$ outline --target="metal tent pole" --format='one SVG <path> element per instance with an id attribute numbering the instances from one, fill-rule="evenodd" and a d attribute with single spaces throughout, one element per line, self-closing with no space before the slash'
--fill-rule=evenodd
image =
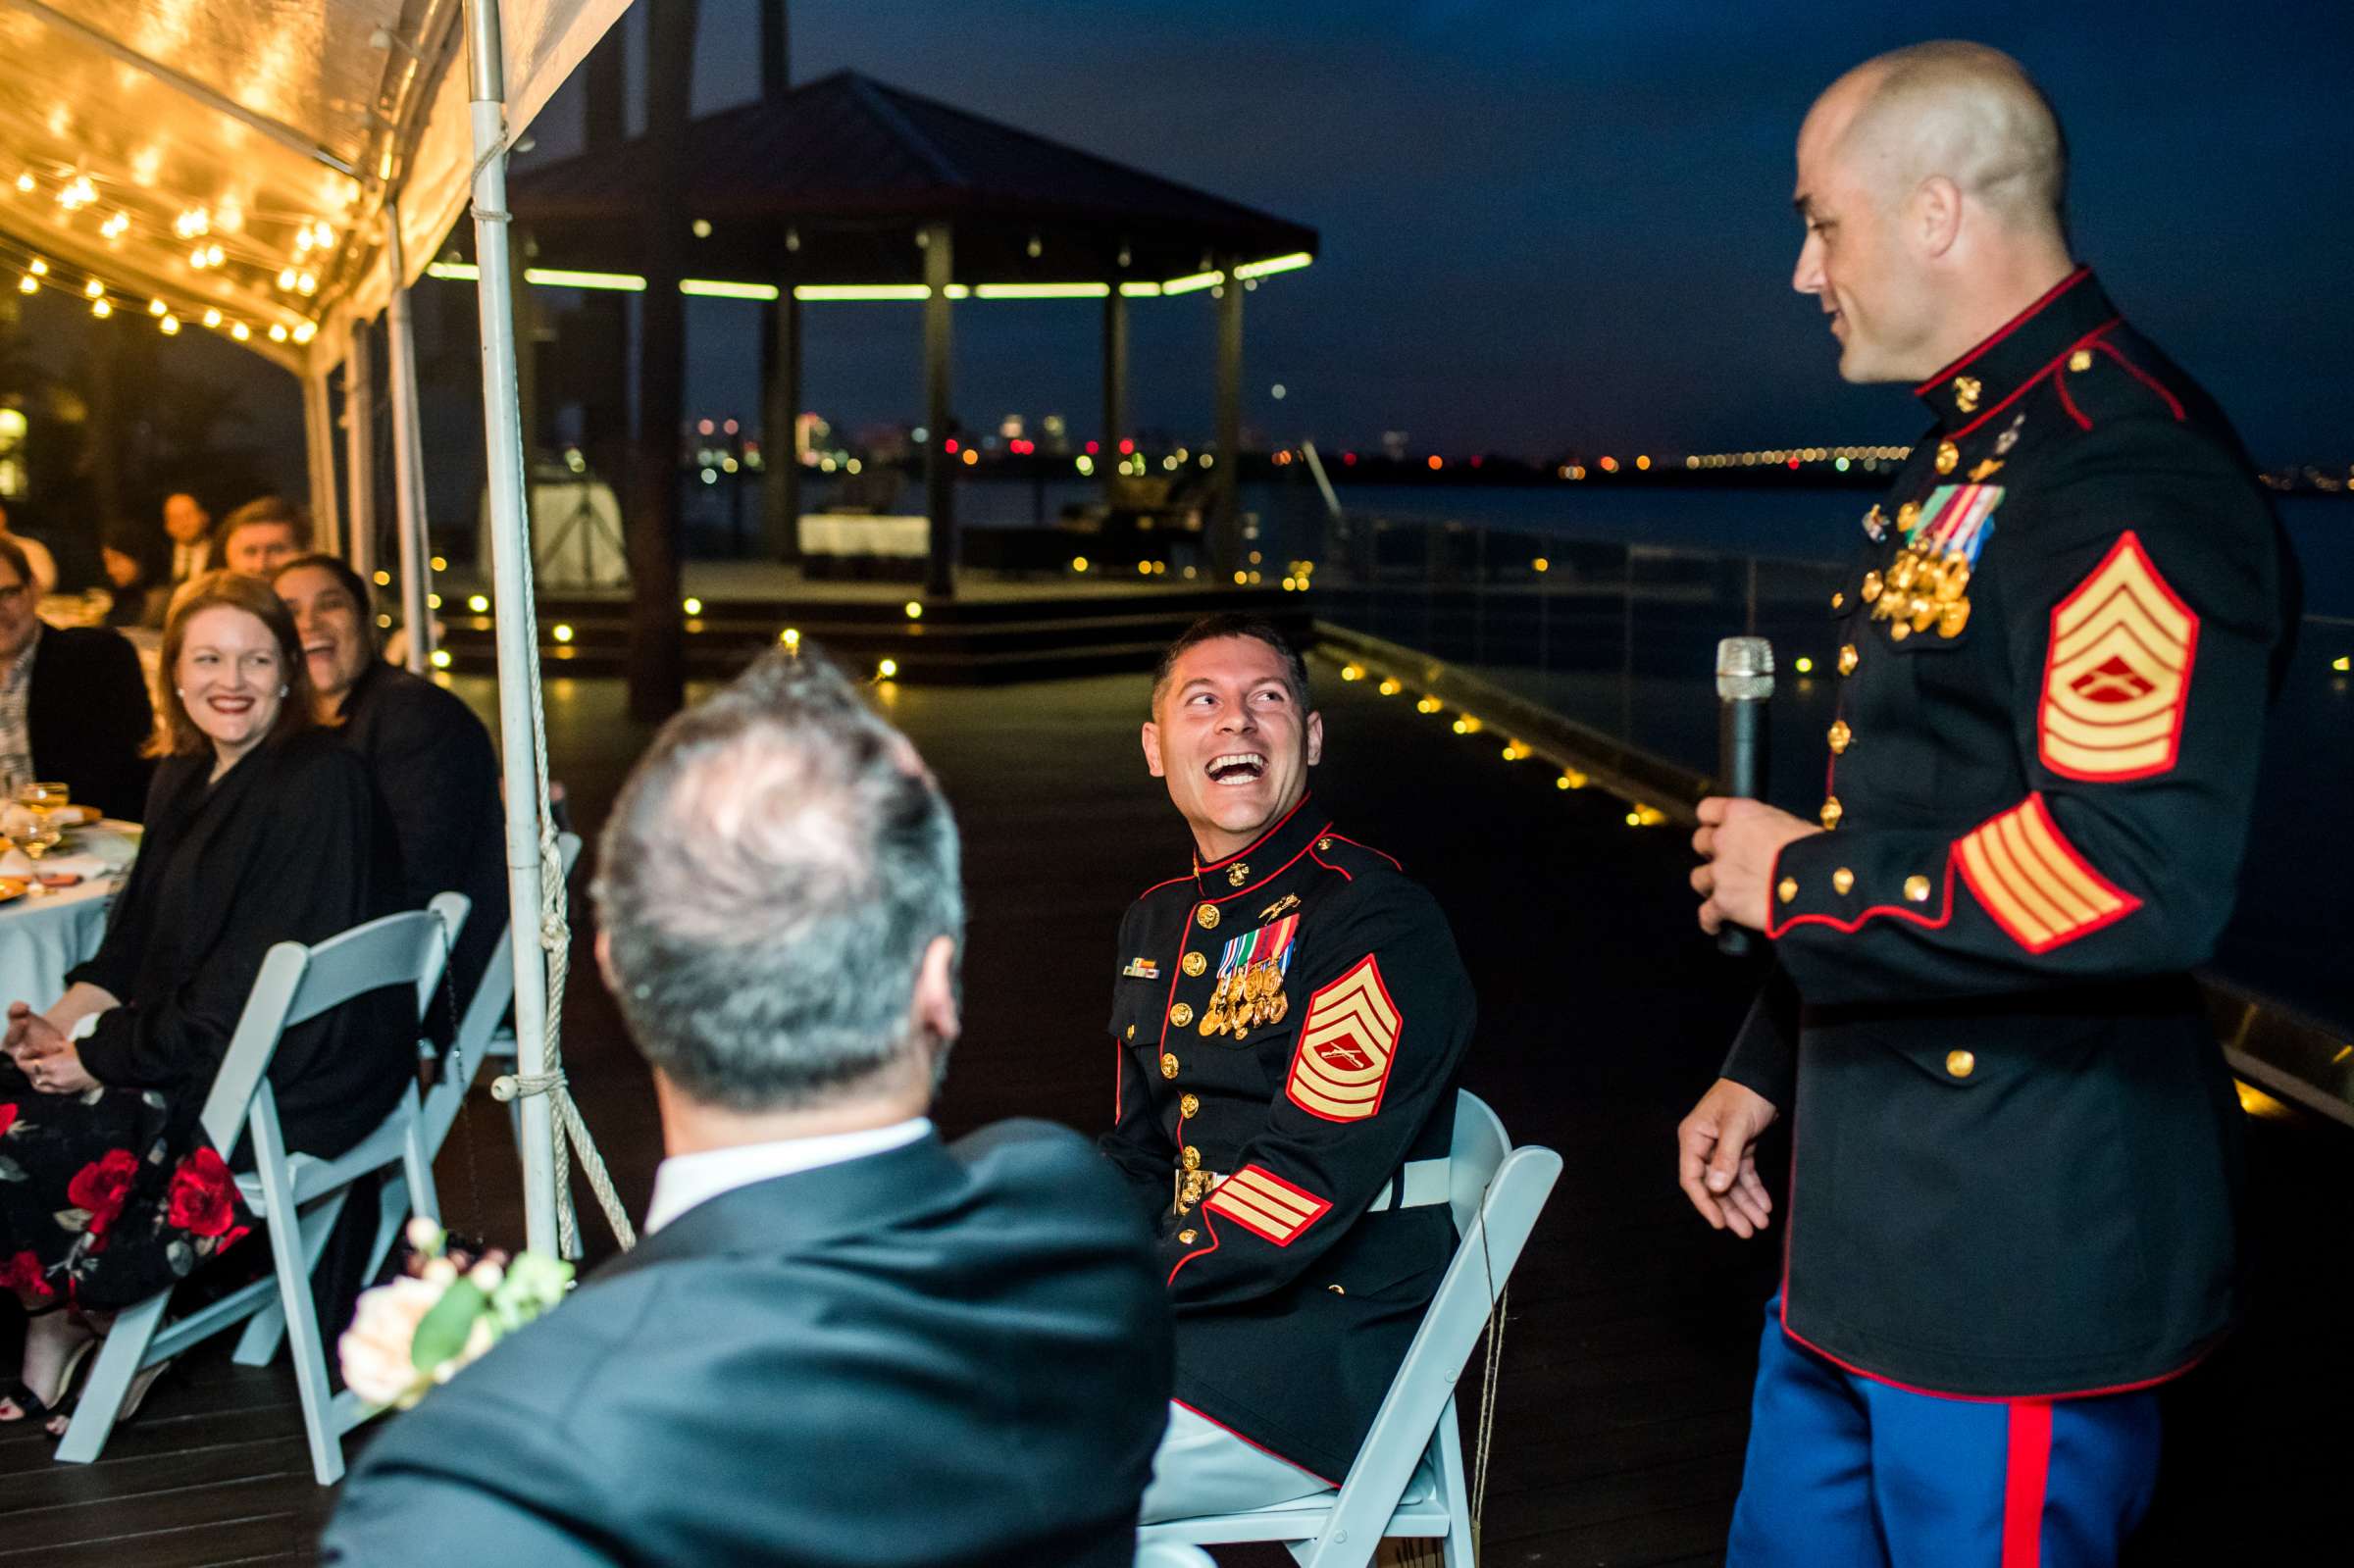
<path id="1" fill-rule="evenodd" d="M 426 508 L 411 298 L 406 284 L 398 205 L 386 204 L 387 256 L 393 281 L 386 316 L 389 396 L 394 451 L 394 471 L 404 619 L 407 630 L 407 668 L 420 675 L 429 670 L 435 642 L 429 600 L 432 566 Z"/>
<path id="2" fill-rule="evenodd" d="M 546 970 L 540 939 L 542 892 L 538 815 L 537 693 L 531 681 L 537 629 L 530 607 L 528 542 L 506 192 L 503 47 L 498 0 L 466 0 L 472 143 L 476 164 L 471 192 L 476 244 L 487 475 L 492 536 L 499 707 L 511 912 L 510 940 L 519 1075 L 530 1077 L 545 1074 Z M 527 1246 L 552 1256 L 559 1252 L 550 1100 L 543 1092 L 520 1098 Z"/>
<path id="3" fill-rule="evenodd" d="M 308 490 L 317 544 L 333 552 L 340 543 L 335 492 L 336 478 L 331 390 L 326 369 L 307 369 L 302 375 Z"/>
<path id="4" fill-rule="evenodd" d="M 370 325 L 356 316 L 349 324 L 348 345 L 343 367 L 347 532 L 342 540 L 348 561 L 366 579 L 376 571 L 375 401 Z"/>

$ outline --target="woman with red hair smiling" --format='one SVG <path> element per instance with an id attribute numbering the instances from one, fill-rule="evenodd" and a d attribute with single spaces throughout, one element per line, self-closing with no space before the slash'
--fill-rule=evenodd
<path id="1" fill-rule="evenodd" d="M 102 1315 L 162 1291 L 243 1236 L 251 1224 L 227 1165 L 204 1138 L 197 1118 L 266 952 L 279 941 L 316 942 L 398 907 L 398 862 L 387 819 L 361 764 L 318 720 L 316 697 L 290 616 L 264 581 L 222 572 L 194 581 L 179 594 L 163 636 L 160 763 L 147 804 L 142 851 L 112 910 L 101 952 L 70 974 L 68 991 L 43 1013 L 20 999 L 10 1005 L 0 1076 L 0 1281 L 30 1314 L 22 1375 L 0 1399 L 0 1423 L 40 1418 L 61 1433 L 67 1385 L 100 1328 L 66 1307 Z M 290 1147 L 328 1157 L 347 1149 L 387 1112 L 414 1068 L 414 1020 L 398 986 L 371 994 L 285 1033 L 269 1072 Z"/>

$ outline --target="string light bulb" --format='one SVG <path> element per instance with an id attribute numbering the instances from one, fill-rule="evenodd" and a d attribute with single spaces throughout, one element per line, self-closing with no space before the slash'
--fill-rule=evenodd
<path id="1" fill-rule="evenodd" d="M 315 323 L 306 321 L 297 325 L 291 335 L 295 344 L 308 344 L 316 335 L 318 329 Z"/>
<path id="2" fill-rule="evenodd" d="M 241 342 L 248 340 L 251 334 L 248 326 L 240 321 L 231 325 L 230 330 L 233 340 Z"/>
<path id="3" fill-rule="evenodd" d="M 31 276 L 37 278 L 46 276 L 49 271 L 48 264 L 43 260 L 35 256 L 29 263 L 28 270 Z"/>
<path id="4" fill-rule="evenodd" d="M 208 267 L 217 269 L 223 265 L 225 258 L 225 252 L 222 246 L 217 242 L 208 246 L 205 253 Z"/>
<path id="5" fill-rule="evenodd" d="M 294 290 L 299 276 L 295 268 L 288 266 L 281 271 L 276 279 L 278 288 L 289 291 Z"/>
<path id="6" fill-rule="evenodd" d="M 119 239 L 128 228 L 129 223 L 127 213 L 117 212 L 102 225 L 99 232 L 110 241 Z"/>
<path id="7" fill-rule="evenodd" d="M 101 280 L 91 278 L 85 283 L 83 289 L 84 296 L 96 300 L 105 294 L 105 286 Z"/>
<path id="8" fill-rule="evenodd" d="M 23 193 L 32 193 L 36 188 L 36 182 L 33 176 L 28 173 L 22 173 L 16 177 L 15 184 L 17 190 Z"/>
<path id="9" fill-rule="evenodd" d="M 160 319 L 159 327 L 164 335 L 177 335 L 182 327 L 179 321 L 176 316 L 167 313 Z"/>
<path id="10" fill-rule="evenodd" d="M 40 286 L 38 278 L 34 276 L 27 274 L 20 278 L 19 287 L 20 292 L 29 295 L 37 292 Z"/>
<path id="11" fill-rule="evenodd" d="M 222 325 L 223 316 L 220 310 L 216 308 L 208 308 L 204 313 L 202 319 L 203 325 L 209 329 L 217 329 Z"/>
<path id="12" fill-rule="evenodd" d="M 287 342 L 289 335 L 288 329 L 281 324 L 272 324 L 268 330 L 268 334 L 272 341 L 281 343 Z"/>
<path id="13" fill-rule="evenodd" d="M 167 314 L 168 307 L 160 298 L 150 299 L 148 311 L 151 316 L 161 318 Z"/>
<path id="14" fill-rule="evenodd" d="M 99 297 L 92 303 L 92 316 L 98 319 L 106 319 L 113 314 L 113 309 L 110 303 L 104 297 Z"/>

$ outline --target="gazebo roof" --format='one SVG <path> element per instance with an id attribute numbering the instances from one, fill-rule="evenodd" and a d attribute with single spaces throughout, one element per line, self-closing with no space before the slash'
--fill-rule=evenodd
<path id="1" fill-rule="evenodd" d="M 689 128 L 687 207 L 701 233 L 691 240 L 687 271 L 700 278 L 822 284 L 905 284 L 921 281 L 923 261 L 913 233 L 926 223 L 953 225 L 955 276 L 960 283 L 1164 280 L 1204 272 L 1230 256 L 1247 262 L 1314 253 L 1316 230 L 844 70 L 773 97 L 701 118 Z M 539 262 L 551 268 L 631 272 L 638 269 L 651 148 L 641 139 L 534 167 L 518 160 L 509 204 L 537 240 Z"/>

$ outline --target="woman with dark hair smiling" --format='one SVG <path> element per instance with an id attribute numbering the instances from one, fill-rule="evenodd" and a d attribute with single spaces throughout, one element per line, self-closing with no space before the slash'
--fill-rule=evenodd
<path id="1" fill-rule="evenodd" d="M 160 763 L 147 803 L 145 839 L 96 958 L 70 973 L 67 992 L 41 1013 L 21 999 L 10 1006 L 0 1080 L 0 1287 L 13 1291 L 29 1315 L 22 1377 L 0 1391 L 0 1423 L 44 1418 L 55 1433 L 71 1377 L 100 1327 L 84 1318 L 144 1300 L 241 1238 L 253 1222 L 197 1120 L 266 951 L 280 941 L 317 942 L 398 907 L 400 877 L 391 829 L 361 763 L 320 722 L 317 699 L 291 618 L 264 581 L 222 572 L 194 581 L 179 594 L 162 638 Z M 415 1028 L 401 987 L 389 987 L 285 1032 L 268 1073 L 291 1148 L 331 1158 L 351 1146 L 386 1114 L 415 1069 Z"/>
<path id="2" fill-rule="evenodd" d="M 384 660 L 371 594 L 362 577 L 335 555 L 300 555 L 276 567 L 270 581 L 290 614 L 323 710 L 340 720 L 340 737 L 365 762 L 392 820 L 404 873 L 403 908 L 420 908 L 441 891 L 463 891 L 483 918 L 470 919 L 454 944 L 449 963 L 449 983 L 461 1008 L 471 996 L 499 943 L 507 891 L 498 762 L 488 732 L 463 700 L 434 682 Z M 445 1044 L 449 1011 L 435 1008 L 427 1033 Z"/>

